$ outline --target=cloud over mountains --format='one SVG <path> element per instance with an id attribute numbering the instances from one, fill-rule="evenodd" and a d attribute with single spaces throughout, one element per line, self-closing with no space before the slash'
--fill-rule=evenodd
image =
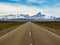
<path id="1" fill-rule="evenodd" d="M 29 14 L 30 16 L 34 15 L 38 12 L 41 12 L 45 14 L 46 16 L 47 17 L 53 15 L 54 16 L 58 16 L 56 17 L 60 16 L 60 1 L 56 0 L 50 0 L 52 1 L 46 0 L 12 0 L 6 1 L 8 0 L 3 0 L 1 1 L 0 2 L 0 16 L 2 16 L 8 14 L 21 14 L 19 13 L 25 14 Z"/>

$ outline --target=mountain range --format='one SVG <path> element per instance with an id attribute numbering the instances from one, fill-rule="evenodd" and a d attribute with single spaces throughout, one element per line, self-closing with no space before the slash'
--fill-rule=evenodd
<path id="1" fill-rule="evenodd" d="M 53 17 L 55 16 L 51 16 L 47 19 L 43 17 L 47 16 L 43 14 L 40 13 L 42 12 L 38 12 L 36 15 L 30 16 L 27 14 L 22 14 L 14 15 L 12 14 L 1 17 L 0 16 L 0 21 L 60 21 L 60 16 L 59 18 Z"/>

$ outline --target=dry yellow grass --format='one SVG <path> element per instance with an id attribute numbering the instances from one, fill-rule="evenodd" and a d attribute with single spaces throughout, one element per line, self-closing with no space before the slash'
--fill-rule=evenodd
<path id="1" fill-rule="evenodd" d="M 3 28 L 4 29 L 15 26 L 24 24 L 26 22 L 0 22 L 0 32 Z"/>
<path id="2" fill-rule="evenodd" d="M 36 24 L 48 27 L 60 30 L 60 22 L 33 22 Z"/>
<path id="3" fill-rule="evenodd" d="M 25 23 L 26 22 L 1 22 L 0 20 L 0 36 L 2 36 L 7 33 L 11 31 L 17 27 Z"/>
<path id="4" fill-rule="evenodd" d="M 55 22 L 51 21 L 53 22 L 33 22 L 36 24 L 52 32 L 58 35 L 60 35 L 60 22 Z"/>

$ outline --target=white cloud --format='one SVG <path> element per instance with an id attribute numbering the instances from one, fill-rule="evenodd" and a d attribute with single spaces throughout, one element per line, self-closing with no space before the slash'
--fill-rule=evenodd
<path id="1" fill-rule="evenodd" d="M 16 6 L 18 5 L 15 6 L 7 4 L 3 3 L 5 4 L 1 3 L 0 4 L 0 16 L 3 16 L 7 14 L 29 14 L 30 16 L 34 15 L 39 12 L 41 12 L 45 14 L 46 16 L 47 17 L 52 15 L 53 16 L 60 16 L 60 7 L 49 7 L 45 6 L 44 8 L 32 7 L 27 6 L 23 5 L 20 5 Z"/>
<path id="2" fill-rule="evenodd" d="M 14 6 L 6 4 L 0 4 L 0 15 L 10 14 L 13 13 L 11 14 L 15 14 L 22 13 L 32 15 L 37 13 L 38 12 L 43 10 L 41 9 L 39 10 L 38 8 L 25 6 L 26 5 Z M 1 14 L 1 13 L 2 13 L 3 14 Z"/>
<path id="3" fill-rule="evenodd" d="M 46 12 L 47 15 L 55 16 L 56 17 L 60 17 L 60 7 L 45 7 L 44 12 Z"/>

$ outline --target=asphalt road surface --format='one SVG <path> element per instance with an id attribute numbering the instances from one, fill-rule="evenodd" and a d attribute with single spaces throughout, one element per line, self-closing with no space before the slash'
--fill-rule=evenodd
<path id="1" fill-rule="evenodd" d="M 33 23 L 29 22 L 28 22 L 24 24 L 23 25 L 18 27 L 12 31 L 11 31 L 8 33 L 0 37 L 0 45 L 60 45 L 60 36 L 58 36 L 58 35 L 51 32 L 46 29 L 43 28 Z"/>

